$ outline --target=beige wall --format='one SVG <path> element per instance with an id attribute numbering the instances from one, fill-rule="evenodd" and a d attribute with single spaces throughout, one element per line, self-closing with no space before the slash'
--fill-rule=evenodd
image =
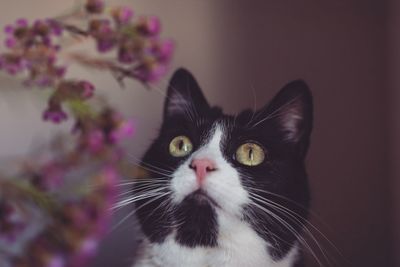
<path id="1" fill-rule="evenodd" d="M 391 261 L 391 236 L 389 224 L 391 217 L 390 181 L 389 174 L 390 146 L 394 155 L 398 150 L 389 142 L 389 137 L 396 139 L 390 128 L 389 118 L 387 80 L 387 19 L 385 1 L 338 0 L 332 1 L 308 0 L 304 1 L 186 0 L 138 0 L 122 2 L 131 4 L 138 13 L 159 14 L 163 22 L 165 35 L 174 37 L 178 45 L 174 66 L 186 66 L 195 73 L 211 103 L 220 105 L 230 112 L 238 112 L 241 108 L 254 106 L 252 87 L 257 95 L 256 103 L 259 108 L 285 83 L 293 79 L 304 78 L 310 85 L 315 95 L 315 126 L 308 163 L 313 193 L 313 209 L 328 226 L 321 226 L 322 230 L 341 251 L 349 262 L 348 266 L 395 266 Z M 150 91 L 146 91 L 137 83 L 131 82 L 127 90 L 119 90 L 111 77 L 75 68 L 71 74 L 85 77 L 90 76 L 113 103 L 138 120 L 139 125 L 137 136 L 128 145 L 134 157 L 139 157 L 155 134 L 160 121 L 165 81 Z M 42 123 L 38 115 L 41 107 L 24 94 L 23 100 L 0 100 L 0 118 L 4 123 L 0 141 L 1 155 L 24 153 L 33 141 L 49 135 L 53 127 Z M 61 13 L 72 1 L 38 0 L 2 0 L 0 4 L 0 25 L 22 16 L 35 17 Z M 115 262 L 129 262 L 129 254 L 134 242 L 127 232 L 131 231 L 131 223 L 116 231 L 109 237 L 97 266 L 115 266 Z M 17 88 L 14 82 L 5 80 L 1 77 L 2 87 Z M 391 105 L 396 106 L 400 98 L 391 97 Z M 398 109 L 392 117 L 392 122 L 398 122 Z M 333 253 L 334 257 L 340 261 L 339 256 Z M 398 28 L 392 28 L 393 35 Z"/>

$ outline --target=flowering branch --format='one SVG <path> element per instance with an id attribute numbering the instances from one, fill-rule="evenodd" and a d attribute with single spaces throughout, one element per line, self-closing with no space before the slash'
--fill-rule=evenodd
<path id="1" fill-rule="evenodd" d="M 20 74 L 28 76 L 23 83 L 27 86 L 35 86 L 45 88 L 54 88 L 56 97 L 50 97 L 49 105 L 43 116 L 44 119 L 58 123 L 67 119 L 67 115 L 62 108 L 62 103 L 71 99 L 88 100 L 93 94 L 94 87 L 89 81 L 78 81 L 65 78 L 67 67 L 60 64 L 60 55 L 66 57 L 74 62 L 93 68 L 110 71 L 122 86 L 125 78 L 135 79 L 145 84 L 158 81 L 166 72 L 175 46 L 171 40 L 162 40 L 159 36 L 161 27 L 157 17 L 140 17 L 134 19 L 132 8 L 124 7 L 118 7 L 110 8 L 108 15 L 104 13 L 104 4 L 101 0 L 87 1 L 85 8 L 86 12 L 86 24 L 83 29 L 64 20 L 73 20 L 73 15 L 66 18 L 38 20 L 31 25 L 24 19 L 17 20 L 15 24 L 5 26 L 6 37 L 5 43 L 9 51 L 0 56 L 0 68 L 12 75 Z M 68 54 L 62 45 L 61 40 L 67 33 L 95 40 L 97 50 L 100 55 L 96 57 L 89 57 L 79 53 Z M 115 58 L 106 58 L 101 55 L 112 54 Z"/>
<path id="2" fill-rule="evenodd" d="M 115 200 L 117 191 L 115 186 L 121 174 L 119 163 L 124 152 L 120 145 L 121 141 L 133 134 L 134 128 L 131 122 L 127 120 L 115 109 L 106 105 L 96 109 L 88 100 L 96 96 L 95 86 L 89 81 L 70 78 L 66 76 L 68 69 L 64 59 L 90 68 L 111 73 L 122 87 L 125 79 L 135 79 L 144 85 L 157 81 L 165 74 L 173 53 L 174 45 L 172 41 L 160 39 L 161 26 L 157 17 L 135 16 L 133 10 L 128 7 L 106 7 L 103 0 L 87 0 L 85 5 L 70 14 L 55 18 L 36 21 L 30 24 L 26 19 L 19 19 L 14 24 L 5 26 L 6 38 L 5 43 L 7 51 L 0 55 L 0 70 L 14 76 L 23 77 L 24 87 L 37 87 L 51 90 L 47 107 L 43 112 L 42 117 L 45 121 L 60 123 L 71 117 L 74 121 L 73 133 L 75 142 L 72 149 L 61 150 L 50 159 L 44 162 L 28 162 L 21 172 L 11 178 L 0 174 L 0 266 L 35 267 L 49 266 L 72 267 L 83 266 L 93 254 L 110 220 L 110 209 Z M 97 55 L 89 56 L 85 54 L 67 51 L 68 38 L 75 40 L 95 40 Z"/>

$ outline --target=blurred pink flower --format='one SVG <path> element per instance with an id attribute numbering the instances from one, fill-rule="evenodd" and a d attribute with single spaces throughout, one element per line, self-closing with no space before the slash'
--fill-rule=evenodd
<path id="1" fill-rule="evenodd" d="M 139 32 L 145 35 L 151 36 L 155 36 L 159 34 L 161 29 L 161 24 L 158 18 L 154 16 L 151 16 L 147 17 L 141 17 L 139 20 L 138 24 L 138 28 Z"/>
<path id="2" fill-rule="evenodd" d="M 49 120 L 55 123 L 59 123 L 67 119 L 67 115 L 62 109 L 60 104 L 49 104 L 49 105 L 48 109 L 45 110 L 43 114 L 43 118 L 45 121 Z"/>
<path id="3" fill-rule="evenodd" d="M 164 76 L 167 71 L 167 66 L 163 64 L 160 64 L 156 62 L 155 62 L 147 64 L 143 64 L 135 69 L 134 72 L 141 81 L 146 82 L 155 82 L 159 80 L 162 76 Z"/>
<path id="4" fill-rule="evenodd" d="M 87 0 L 86 6 L 85 7 L 87 12 L 95 14 L 102 13 L 104 9 L 104 1 L 102 0 Z"/>
<path id="5" fill-rule="evenodd" d="M 129 7 L 116 7 L 118 8 L 114 8 L 111 13 L 115 21 L 119 24 L 126 24 L 130 22 L 134 14 L 133 10 Z"/>
<path id="6" fill-rule="evenodd" d="M 14 48 L 16 46 L 17 42 L 15 38 L 11 37 L 10 37 L 6 39 L 5 42 L 5 46 L 8 48 Z"/>
<path id="7" fill-rule="evenodd" d="M 41 172 L 41 176 L 39 180 L 37 186 L 38 186 L 43 190 L 48 191 L 52 191 L 59 188 L 64 184 L 64 180 L 66 171 L 67 171 L 65 167 L 61 165 L 56 162 L 49 162 L 49 163 L 43 166 Z"/>
<path id="8" fill-rule="evenodd" d="M 65 260 L 62 256 L 58 255 L 53 255 L 48 261 L 46 265 L 46 267 L 65 267 L 66 265 Z"/>
<path id="9" fill-rule="evenodd" d="M 87 81 L 82 81 L 79 83 L 79 87 L 82 89 L 82 93 L 81 96 L 85 99 L 91 98 L 93 96 L 95 88 L 93 84 Z"/>
<path id="10" fill-rule="evenodd" d="M 114 130 L 111 132 L 110 137 L 111 141 L 115 143 L 117 143 L 126 138 L 130 137 L 134 134 L 135 130 L 134 125 L 132 121 L 124 121 Z"/>
<path id="11" fill-rule="evenodd" d="M 100 151 L 103 148 L 105 139 L 103 132 L 101 130 L 95 129 L 88 134 L 88 137 L 87 142 L 89 151 L 96 153 Z"/>
<path id="12" fill-rule="evenodd" d="M 166 63 L 168 63 L 172 57 L 172 56 L 175 46 L 174 42 L 171 40 L 165 40 L 155 45 L 153 53 L 155 54 L 159 62 Z"/>

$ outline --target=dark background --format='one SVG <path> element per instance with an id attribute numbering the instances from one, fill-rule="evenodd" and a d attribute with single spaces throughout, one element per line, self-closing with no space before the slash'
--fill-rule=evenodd
<path id="1" fill-rule="evenodd" d="M 174 66 L 184 66 L 192 71 L 198 79 L 210 103 L 222 106 L 227 112 L 234 113 L 246 107 L 262 106 L 287 82 L 301 77 L 309 83 L 315 98 L 315 125 L 308 162 L 313 198 L 313 210 L 321 219 L 312 221 L 344 255 L 339 255 L 320 235 L 315 234 L 327 252 L 338 262 L 335 266 L 374 267 L 400 266 L 400 237 L 399 187 L 400 135 L 400 5 L 399 1 L 361 0 L 307 0 L 303 1 L 231 0 L 134 0 L 109 2 L 129 4 L 139 13 L 159 15 L 163 23 L 165 36 L 172 36 L 178 42 Z M 128 143 L 132 159 L 139 157 L 156 134 L 161 118 L 162 103 L 167 79 L 149 92 L 136 83 L 129 84 L 129 90 L 108 89 L 117 85 L 108 77 L 77 69 L 73 74 L 92 77 L 110 99 L 138 122 L 137 136 Z M 133 218 L 115 230 L 107 237 L 94 267 L 128 266 L 133 254 L 135 239 Z M 31 5 L 31 0 L 4 0 L 0 2 L 1 26 L 21 16 L 36 17 L 58 14 L 74 1 L 35 0 L 35 5 L 26 10 L 20 7 Z M 22 152 L 33 139 L 23 130 L 26 125 L 6 121 L 6 130 L 2 139 L 3 155 Z M 49 130 L 43 127 L 35 112 L 28 112 L 37 108 L 27 106 L 25 110 L 33 136 Z M 17 114 L 14 108 L 0 102 L 0 112 Z M 116 214 L 117 222 L 124 214 Z M 10 145 L 10 139 L 20 146 Z M 314 261 L 307 266 L 318 266 Z"/>

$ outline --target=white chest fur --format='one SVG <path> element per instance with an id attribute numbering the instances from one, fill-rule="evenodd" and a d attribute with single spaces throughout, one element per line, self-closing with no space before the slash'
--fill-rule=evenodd
<path id="1" fill-rule="evenodd" d="M 295 261 L 298 253 L 298 249 L 296 245 L 282 260 L 276 262 L 270 256 L 267 250 L 268 244 L 255 233 L 250 226 L 236 218 L 230 216 L 219 210 L 218 215 L 219 232 L 218 239 L 218 247 L 214 248 L 201 248 L 203 247 L 192 248 L 184 247 L 175 242 L 173 233 L 161 244 L 153 245 L 146 243 L 143 252 L 134 267 L 254 267 L 258 266 L 273 267 L 292 267 Z"/>

